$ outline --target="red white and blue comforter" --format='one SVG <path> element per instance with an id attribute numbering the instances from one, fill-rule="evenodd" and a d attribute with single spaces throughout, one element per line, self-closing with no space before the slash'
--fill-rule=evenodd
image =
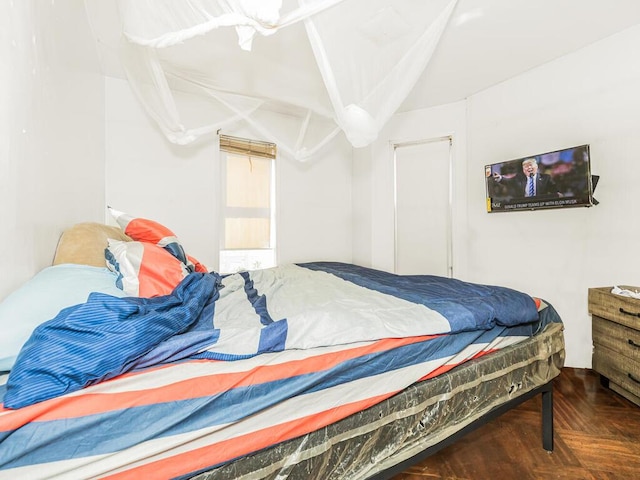
<path id="1" fill-rule="evenodd" d="M 311 263 L 223 276 L 215 274 L 191 274 L 168 296 L 149 299 L 113 297 L 94 293 L 86 303 L 63 310 L 56 318 L 38 328 L 24 346 L 6 384 L 0 390 L 0 478 L 170 478 L 186 476 L 317 429 L 377 403 L 421 379 L 430 378 L 468 360 L 528 338 L 550 321 L 560 321 L 557 315 L 543 315 L 544 322 L 539 321 L 538 304 L 528 295 L 505 288 L 480 285 L 432 276 L 399 276 L 341 263 Z"/>

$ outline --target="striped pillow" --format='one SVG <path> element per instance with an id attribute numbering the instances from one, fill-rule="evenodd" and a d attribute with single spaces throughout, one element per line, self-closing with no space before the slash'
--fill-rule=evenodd
<path id="1" fill-rule="evenodd" d="M 169 229 L 163 225 L 155 221 L 143 218 L 138 218 L 112 208 L 108 207 L 109 211 L 125 234 L 137 241 L 142 242 L 146 242 L 157 245 L 165 249 L 172 255 L 185 264 L 188 262 L 186 252 L 175 234 Z"/>
<path id="2" fill-rule="evenodd" d="M 163 248 L 152 243 L 134 241 L 127 242 L 110 239 L 105 254 L 108 268 L 119 275 L 115 284 L 124 291 L 127 296 L 152 297 L 161 296 L 170 294 L 186 275 L 190 273 L 186 265 Z"/>
<path id="3" fill-rule="evenodd" d="M 186 265 L 189 272 L 193 272 L 208 273 L 208 269 L 195 258 L 186 254 L 185 250 L 174 232 L 165 226 L 153 220 L 136 217 L 109 207 L 109 211 L 125 234 L 137 241 L 151 243 L 163 248 L 176 258 Z"/>

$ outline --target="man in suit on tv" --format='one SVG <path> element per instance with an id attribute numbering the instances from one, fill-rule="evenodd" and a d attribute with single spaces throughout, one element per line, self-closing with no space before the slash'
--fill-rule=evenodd
<path id="1" fill-rule="evenodd" d="M 522 174 L 518 173 L 513 177 L 509 178 L 497 173 L 493 173 L 494 180 L 506 186 L 509 190 L 512 197 L 558 197 L 563 196 L 559 192 L 552 177 L 547 174 L 542 174 L 538 172 L 538 165 L 535 158 L 525 158 L 522 163 Z"/>

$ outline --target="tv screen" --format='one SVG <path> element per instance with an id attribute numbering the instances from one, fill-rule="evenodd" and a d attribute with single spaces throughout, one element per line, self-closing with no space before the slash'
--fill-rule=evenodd
<path id="1" fill-rule="evenodd" d="M 487 212 L 498 212 L 581 206 L 588 207 L 597 203 L 593 198 L 593 180 L 591 174 L 589 145 L 582 145 L 561 150 L 525 157 L 485 166 Z"/>

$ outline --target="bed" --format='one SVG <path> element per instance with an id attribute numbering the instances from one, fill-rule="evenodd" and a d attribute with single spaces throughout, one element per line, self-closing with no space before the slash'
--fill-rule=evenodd
<path id="1" fill-rule="evenodd" d="M 51 282 L 66 292 L 83 290 L 87 300 L 66 307 L 50 306 L 57 314 L 34 328 L 0 383 L 0 478 L 193 478 L 197 479 L 266 478 L 337 479 L 388 478 L 506 409 L 537 394 L 543 395 L 542 449 L 553 450 L 551 384 L 564 364 L 563 324 L 550 303 L 510 289 L 426 276 L 398 276 L 355 265 L 333 262 L 311 262 L 223 276 L 191 268 L 170 293 L 151 297 L 131 296 L 122 291 L 124 257 L 113 272 L 101 265 L 108 238 L 129 244 L 148 241 L 127 230 L 93 224 L 63 234 L 52 268 L 65 276 Z M 88 272 L 101 275 L 102 287 L 89 282 Z M 184 256 L 184 264 L 200 265 L 193 257 Z M 0 317 L 7 311 L 11 298 L 0 306 Z M 98 254 L 80 255 L 87 245 Z"/>

